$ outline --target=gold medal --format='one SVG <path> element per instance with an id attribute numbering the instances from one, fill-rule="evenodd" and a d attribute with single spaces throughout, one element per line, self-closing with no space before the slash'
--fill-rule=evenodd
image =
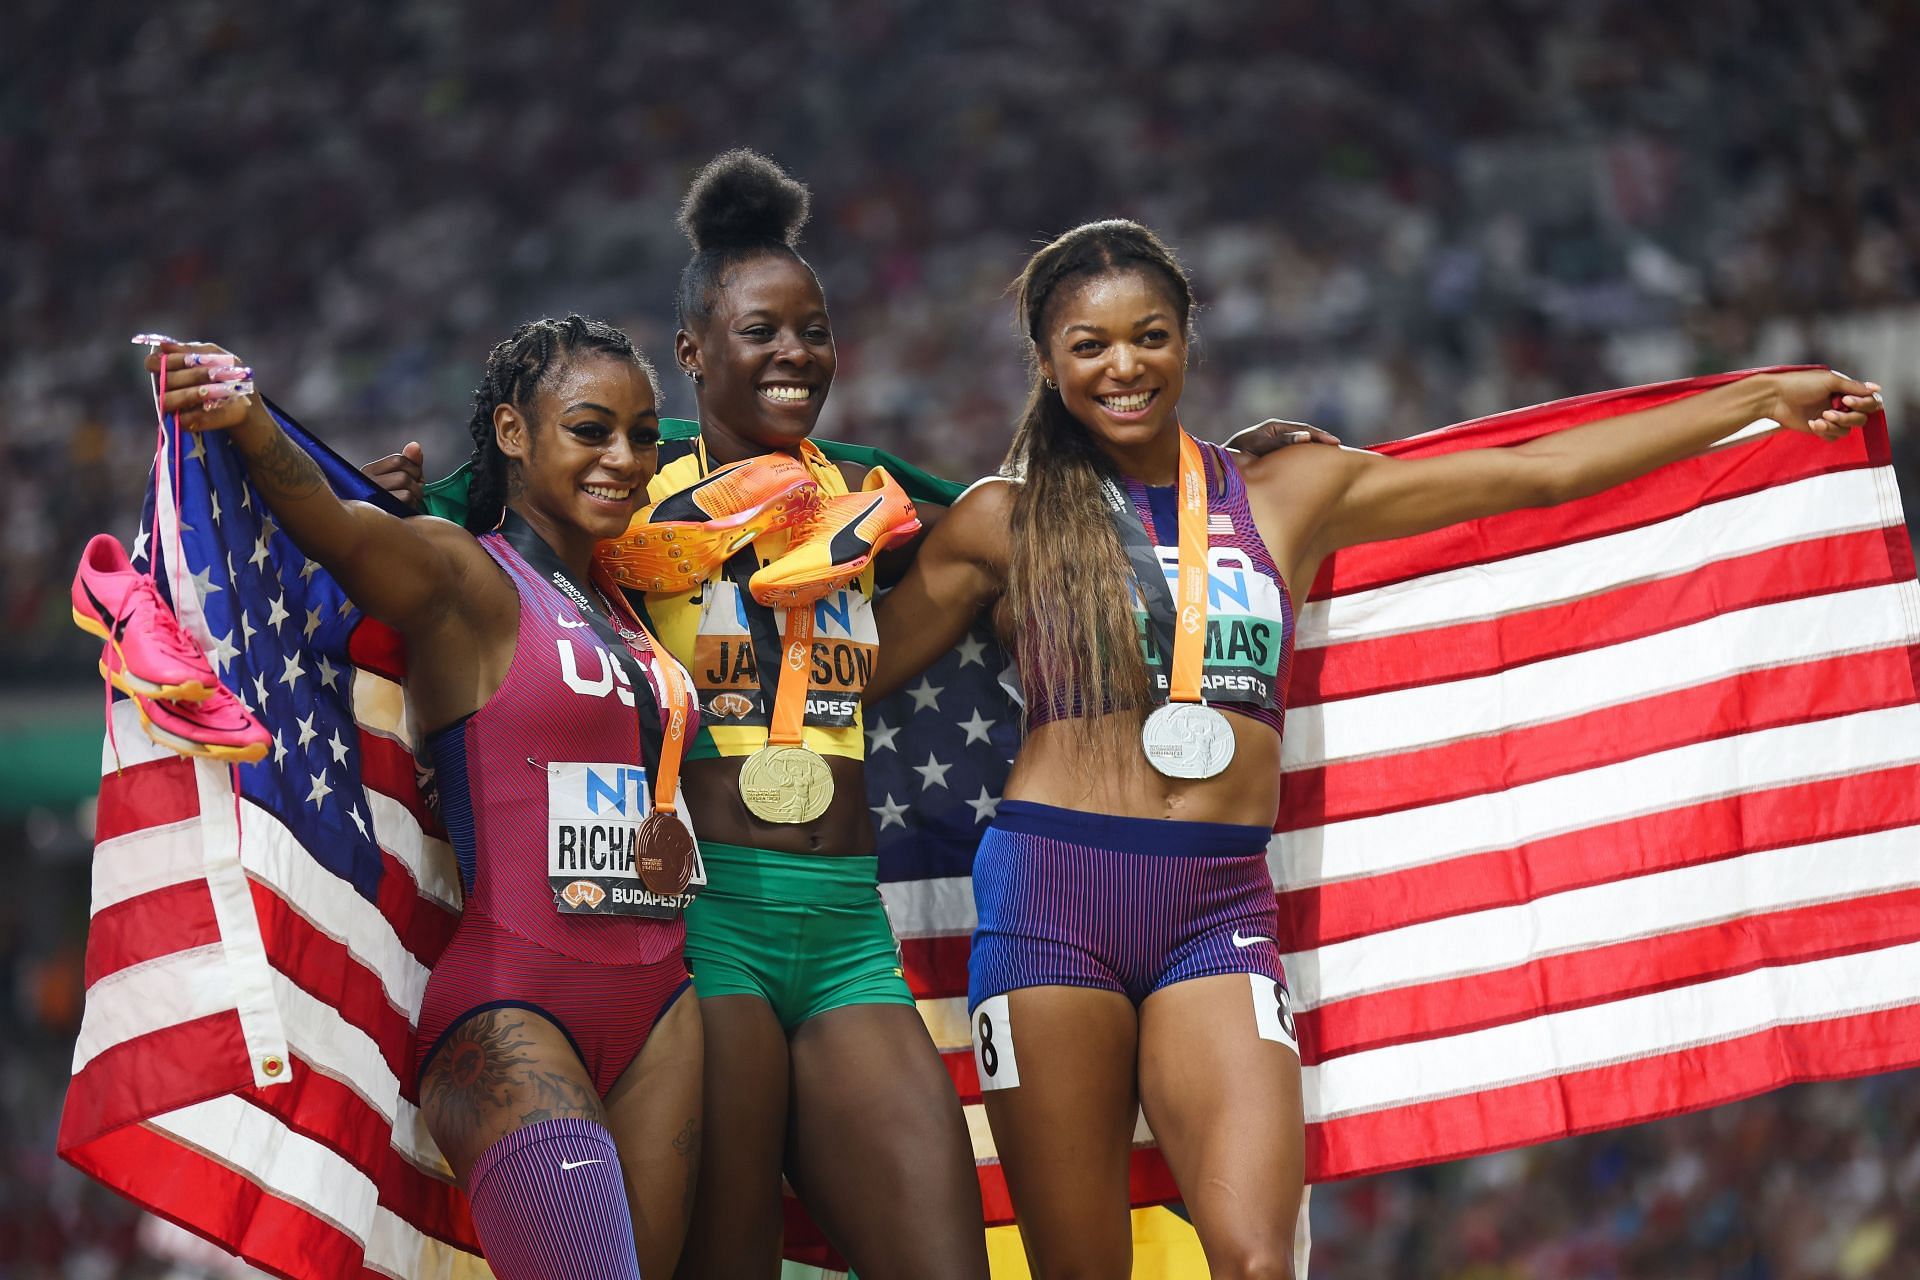
<path id="1" fill-rule="evenodd" d="M 785 824 L 800 824 L 815 821 L 827 810 L 834 796 L 834 781 L 826 759 L 803 745 L 770 743 L 749 756 L 741 767 L 738 786 L 746 809 L 764 821 Z"/>
<path id="2" fill-rule="evenodd" d="M 739 774 L 739 788 L 745 808 L 764 821 L 785 824 L 809 823 L 819 818 L 827 809 L 834 795 L 834 782 L 826 760 L 803 743 L 803 719 L 810 681 L 813 650 L 813 605 L 805 604 L 785 610 L 786 631 L 768 743 L 746 759 Z"/>

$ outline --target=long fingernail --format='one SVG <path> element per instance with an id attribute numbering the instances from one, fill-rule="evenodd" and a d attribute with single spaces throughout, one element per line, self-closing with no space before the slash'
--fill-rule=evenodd
<path id="1" fill-rule="evenodd" d="M 210 378 L 212 382 L 238 382 L 250 379 L 253 372 L 250 367 L 225 367 L 216 369 L 211 373 Z"/>
<path id="2" fill-rule="evenodd" d="M 191 367 L 229 368 L 238 364 L 238 357 L 228 353 L 212 353 L 190 352 L 184 357 L 184 365 Z"/>
<path id="3" fill-rule="evenodd" d="M 175 341 L 164 335 L 149 333 L 136 335 L 130 339 L 131 344 L 149 346 Z"/>

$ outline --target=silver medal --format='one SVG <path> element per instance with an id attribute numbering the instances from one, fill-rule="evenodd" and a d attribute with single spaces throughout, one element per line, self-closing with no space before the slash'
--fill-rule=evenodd
<path id="1" fill-rule="evenodd" d="M 1201 703 L 1174 702 L 1160 706 L 1147 717 L 1142 729 L 1143 750 L 1153 767 L 1166 776 L 1185 779 L 1207 779 L 1224 772 L 1233 759 L 1236 745 L 1233 729 L 1223 713 Z"/>

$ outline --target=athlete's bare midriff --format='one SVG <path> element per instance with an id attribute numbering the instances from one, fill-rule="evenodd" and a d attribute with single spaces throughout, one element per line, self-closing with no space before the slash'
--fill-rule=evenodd
<path id="1" fill-rule="evenodd" d="M 695 830 L 700 839 L 783 852 L 819 855 L 868 855 L 874 851 L 874 834 L 866 798 L 864 762 L 841 756 L 825 756 L 835 785 L 835 795 L 825 814 L 810 824 L 770 824 L 750 814 L 740 796 L 738 779 L 746 757 L 721 757 L 690 762 L 684 766 L 685 790 Z"/>
<path id="2" fill-rule="evenodd" d="M 1235 755 L 1226 772 L 1207 780 L 1181 780 L 1162 775 L 1149 764 L 1140 746 L 1138 716 L 1119 715 L 1101 716 L 1099 731 L 1109 734 L 1107 752 L 1091 755 L 1082 748 L 1076 720 L 1054 721 L 1033 729 L 1023 744 L 1005 788 L 1005 798 L 1118 816 L 1272 826 L 1279 804 L 1280 738 L 1269 727 L 1229 711 L 1226 716 L 1235 733 Z"/>

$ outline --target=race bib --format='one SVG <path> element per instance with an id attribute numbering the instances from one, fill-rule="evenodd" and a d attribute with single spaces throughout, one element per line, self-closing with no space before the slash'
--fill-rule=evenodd
<path id="1" fill-rule="evenodd" d="M 760 679 L 756 653 L 743 598 L 736 583 L 719 577 L 706 585 L 692 659 L 688 665 L 695 683 L 704 721 L 711 727 L 747 726 L 764 727 L 770 723 L 770 712 Z M 858 589 L 842 587 L 814 604 L 815 639 L 804 724 L 832 728 L 854 725 L 862 693 L 873 672 L 878 639 L 870 600 Z M 784 614 L 775 610 L 776 629 L 784 636 Z"/>
<path id="2" fill-rule="evenodd" d="M 635 916 L 668 920 L 680 914 L 707 880 L 696 842 L 691 880 L 685 892 L 667 897 L 650 893 L 639 877 L 635 854 L 641 826 L 653 810 L 646 768 L 631 764 L 576 762 L 554 762 L 548 765 L 548 873 L 557 911 L 562 914 Z M 692 834 L 683 802 L 673 816 Z"/>
<path id="3" fill-rule="evenodd" d="M 1200 692 L 1205 700 L 1273 707 L 1282 690 L 1280 664 L 1287 650 L 1284 623 L 1286 605 L 1275 582 L 1255 567 L 1247 553 L 1237 548 L 1214 546 L 1209 551 L 1206 629 Z M 1150 636 L 1146 611 L 1136 608 L 1136 620 L 1149 672 L 1159 696 L 1166 696 L 1170 682 L 1165 663 Z M 1155 547 L 1172 590 L 1178 578 L 1178 548 Z"/>

